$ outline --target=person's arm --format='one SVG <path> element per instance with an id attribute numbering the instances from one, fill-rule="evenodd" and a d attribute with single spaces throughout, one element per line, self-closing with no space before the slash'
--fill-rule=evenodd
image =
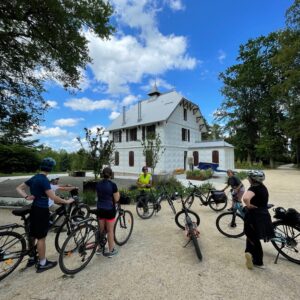
<path id="1" fill-rule="evenodd" d="M 224 192 L 229 186 L 230 185 L 226 185 L 222 190 Z"/>
<path id="2" fill-rule="evenodd" d="M 56 195 L 55 195 L 54 191 L 50 189 L 50 190 L 45 191 L 47 196 L 48 196 L 48 198 L 52 199 L 55 203 L 60 204 L 69 204 L 75 201 L 74 200 L 73 198 L 67 199 L 63 199 Z"/>
<path id="3" fill-rule="evenodd" d="M 253 192 L 248 190 L 247 193 L 246 191 L 243 197 L 243 201 L 247 208 L 250 209 L 257 208 L 256 206 L 251 204 L 250 201 L 251 203 L 251 199 L 256 195 Z"/>
<path id="4" fill-rule="evenodd" d="M 113 200 L 115 204 L 119 201 L 120 197 L 120 194 L 118 190 L 117 192 L 113 193 Z"/>
<path id="5" fill-rule="evenodd" d="M 148 184 L 146 184 L 147 189 L 148 188 L 151 188 L 152 186 L 152 176 L 151 179 L 150 179 Z"/>
<path id="6" fill-rule="evenodd" d="M 65 191 L 69 192 L 75 189 L 79 189 L 78 187 L 72 186 L 66 186 L 68 185 L 64 186 L 59 185 L 57 189 L 59 191 Z"/>
<path id="7" fill-rule="evenodd" d="M 28 195 L 26 191 L 26 189 L 29 187 L 24 183 L 20 184 L 20 185 L 16 187 L 16 190 L 20 196 L 22 196 L 24 199 L 29 200 L 34 200 L 35 197 L 32 195 Z"/>

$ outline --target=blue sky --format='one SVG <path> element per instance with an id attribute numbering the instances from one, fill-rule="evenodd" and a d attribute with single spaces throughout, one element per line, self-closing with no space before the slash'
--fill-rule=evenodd
<path id="1" fill-rule="evenodd" d="M 220 90 L 222 84 L 218 79 L 218 74 L 236 62 L 239 45 L 246 43 L 248 39 L 264 35 L 284 27 L 286 9 L 292 4 L 293 0 L 125 0 L 111 0 L 116 10 L 112 20 L 117 30 L 115 35 L 108 41 L 97 38 L 90 32 L 83 33 L 89 41 L 89 52 L 93 62 L 82 72 L 81 91 L 66 92 L 58 82 L 46 82 L 44 97 L 52 108 L 44 115 L 45 120 L 40 127 L 42 133 L 32 136 L 53 149 L 64 149 L 70 152 L 80 148 L 76 136 L 84 136 L 83 128 L 107 127 L 119 114 L 125 104 L 128 108 L 139 100 L 145 99 L 155 81 L 160 91 L 164 92 L 174 89 L 193 102 L 199 105 L 202 113 L 210 124 L 213 120 L 213 113 L 220 105 L 222 101 Z"/>

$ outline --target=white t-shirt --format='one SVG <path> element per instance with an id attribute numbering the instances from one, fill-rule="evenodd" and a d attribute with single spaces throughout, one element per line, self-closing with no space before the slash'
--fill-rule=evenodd
<path id="1" fill-rule="evenodd" d="M 50 184 L 51 188 L 51 189 L 55 194 L 56 190 L 60 187 L 58 185 L 54 185 Z M 50 207 L 55 204 L 54 200 L 53 200 L 49 198 L 48 201 L 48 206 Z"/>

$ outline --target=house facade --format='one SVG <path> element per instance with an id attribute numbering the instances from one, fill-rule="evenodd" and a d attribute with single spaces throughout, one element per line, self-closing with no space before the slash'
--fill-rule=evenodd
<path id="1" fill-rule="evenodd" d="M 152 91 L 148 94 L 149 98 L 139 102 L 128 110 L 124 106 L 122 114 L 116 119 L 112 123 L 107 129 L 109 132 L 109 139 L 114 141 L 115 145 L 114 162 L 112 166 L 115 173 L 124 174 L 138 174 L 146 163 L 141 142 L 151 133 L 159 134 L 162 142 L 162 147 L 166 149 L 161 156 L 155 170 L 155 174 L 170 174 L 176 169 L 190 169 L 192 165 L 197 167 L 200 162 L 214 162 L 219 164 L 219 169 L 223 169 L 234 168 L 234 150 L 233 146 L 223 141 L 202 141 L 202 133 L 207 130 L 199 107 L 175 91 L 164 93 L 160 93 L 155 86 Z"/>

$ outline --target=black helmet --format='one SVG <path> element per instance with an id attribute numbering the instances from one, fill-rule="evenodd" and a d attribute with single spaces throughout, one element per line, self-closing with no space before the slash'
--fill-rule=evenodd
<path id="1" fill-rule="evenodd" d="M 263 171 L 259 170 L 249 170 L 247 174 L 249 178 L 250 178 L 254 181 L 259 182 L 263 182 L 265 179 L 265 175 Z"/>
<path id="2" fill-rule="evenodd" d="M 44 158 L 41 163 L 40 168 L 43 171 L 47 172 L 51 172 L 53 168 L 56 164 L 56 162 L 53 158 L 49 157 L 45 158 Z"/>
<path id="3" fill-rule="evenodd" d="M 148 171 L 148 167 L 147 166 L 143 166 L 142 168 L 142 172 L 147 171 Z"/>

